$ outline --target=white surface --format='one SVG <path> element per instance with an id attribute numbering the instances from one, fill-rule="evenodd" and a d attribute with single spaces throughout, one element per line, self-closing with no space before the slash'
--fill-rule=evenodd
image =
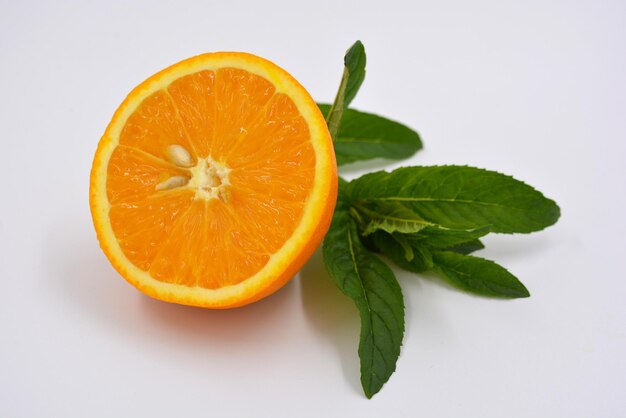
<path id="1" fill-rule="evenodd" d="M 165 3 L 161 2 L 0 2 L 0 125 L 2 129 L 0 231 L 0 417 L 214 416 L 219 417 L 401 417 L 617 417 L 626 414 L 623 389 L 626 384 L 626 281 L 624 276 L 626 117 L 626 5 L 619 1 L 498 1 L 406 3 L 316 1 L 301 5 L 291 1 Z M 418 129 L 427 147 L 409 162 L 413 164 L 459 163 L 500 170 L 532 184 L 561 204 L 563 215 L 557 226 L 533 235 L 488 237 L 483 255 L 506 266 L 528 286 L 533 296 L 526 300 L 498 301 L 468 296 L 431 280 L 398 272 L 407 305 L 406 335 L 397 371 L 378 395 L 367 401 L 359 388 L 357 355 L 358 322 L 356 309 L 337 291 L 324 272 L 318 253 L 286 288 L 266 300 L 243 309 L 218 312 L 164 304 L 141 295 L 116 274 L 97 245 L 88 209 L 88 173 L 96 144 L 114 110 L 131 88 L 158 70 L 190 55 L 213 50 L 245 50 L 270 58 L 293 74 L 320 101 L 330 101 L 339 82 L 343 52 L 357 37 L 365 43 L 369 60 L 367 78 L 353 106 L 392 117 Z M 347 176 L 360 173 L 353 166 Z"/>

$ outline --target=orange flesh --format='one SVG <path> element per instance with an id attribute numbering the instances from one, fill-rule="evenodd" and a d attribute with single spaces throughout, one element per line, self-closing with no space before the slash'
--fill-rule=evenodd
<path id="1" fill-rule="evenodd" d="M 164 90 L 159 90 L 144 100 L 129 118 L 120 136 L 119 144 L 111 156 L 107 170 L 107 196 L 111 207 L 109 216 L 114 233 L 126 257 L 135 265 L 159 281 L 213 289 L 239 283 L 259 271 L 293 234 L 301 219 L 305 203 L 313 186 L 315 171 L 315 157 L 307 124 L 290 98 L 284 94 L 275 92 L 274 86 L 264 78 L 239 69 L 223 68 L 216 71 L 203 71 L 179 78 Z M 156 185 L 173 176 L 193 177 L 192 170 L 172 164 L 166 157 L 166 147 L 177 144 L 187 148 L 195 164 L 208 158 L 230 170 L 219 194 L 210 198 L 197 187 L 185 186 L 157 192 Z"/>

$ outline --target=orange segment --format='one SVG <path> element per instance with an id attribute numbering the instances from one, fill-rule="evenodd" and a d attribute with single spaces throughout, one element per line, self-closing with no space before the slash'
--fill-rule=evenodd
<path id="1" fill-rule="evenodd" d="M 107 189 L 108 201 L 112 204 L 128 202 L 144 199 L 153 194 L 157 185 L 172 176 L 182 176 L 189 175 L 186 171 L 162 160 L 157 159 L 141 150 L 118 145 L 111 156 L 107 172 Z"/>
<path id="2" fill-rule="evenodd" d="M 227 161 L 235 166 L 244 166 L 248 168 L 255 166 L 278 170 L 276 164 L 285 165 L 300 165 L 305 170 L 314 168 L 314 163 L 315 154 L 310 143 L 310 135 L 307 124 L 299 113 L 292 100 L 284 94 L 278 93 L 272 99 L 264 108 L 259 111 L 260 115 L 252 126 L 248 127 L 245 134 L 240 136 L 225 152 L 224 156 Z M 288 174 L 294 170 L 287 170 Z"/>
<path id="3" fill-rule="evenodd" d="M 127 203 L 121 203 L 111 206 L 109 214 L 111 226 L 122 249 L 129 261 L 143 270 L 148 270 L 164 240 L 170 236 L 176 220 L 188 210 L 194 200 L 194 194 L 188 190 L 184 192 L 165 193 L 160 196 L 150 197 L 145 199 Z"/>
<path id="4" fill-rule="evenodd" d="M 181 144 L 191 149 L 191 145 L 185 132 L 183 124 L 178 116 L 172 100 L 165 91 L 157 91 L 142 101 L 124 124 L 119 140 L 119 144 L 139 149 L 162 159 L 167 159 L 164 153 L 166 146 L 174 144 Z"/>
<path id="5" fill-rule="evenodd" d="M 215 80 L 215 72 L 206 70 L 179 78 L 170 85 L 167 90 L 177 110 L 188 137 L 190 146 L 199 157 L 206 158 L 209 154 L 209 146 L 215 138 L 216 101 L 214 84 Z"/>
<path id="6" fill-rule="evenodd" d="M 332 143 L 322 115 L 308 93 L 286 72 L 268 61 L 245 53 L 213 53 L 185 60 L 151 77 L 135 89 L 120 106 L 98 146 L 91 174 L 90 204 L 99 241 L 107 256 L 122 276 L 146 294 L 166 301 L 213 308 L 241 306 L 271 294 L 287 282 L 311 255 L 322 239 L 330 223 L 337 191 L 337 177 Z"/>
<path id="7" fill-rule="evenodd" d="M 256 118 L 262 116 L 262 111 L 277 89 L 265 78 L 241 69 L 229 68 L 221 68 L 217 73 L 215 87 L 216 109 L 216 125 L 218 129 L 215 142 L 210 151 L 213 158 L 219 160 L 238 138 L 245 135 Z M 258 143 L 259 148 L 265 144 Z"/>
<path id="8" fill-rule="evenodd" d="M 239 283 L 262 268 L 267 262 L 271 254 L 265 250 L 252 231 L 248 231 L 236 219 L 227 205 L 220 200 L 216 199 L 211 201 L 195 200 L 190 209 L 179 218 L 175 229 L 161 246 L 150 269 L 150 274 L 160 280 L 212 289 Z M 215 245 L 213 237 L 221 237 L 220 245 Z"/>

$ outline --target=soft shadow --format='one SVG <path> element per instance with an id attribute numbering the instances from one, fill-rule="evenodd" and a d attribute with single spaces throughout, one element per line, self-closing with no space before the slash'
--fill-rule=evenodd
<path id="1" fill-rule="evenodd" d="M 307 319 L 320 339 L 327 339 L 337 351 L 345 379 L 350 386 L 354 389 L 356 393 L 361 394 L 362 390 L 360 386 L 360 369 L 357 350 L 360 327 L 359 315 L 354 303 L 339 290 L 328 275 L 323 264 L 321 250 L 318 249 L 300 272 L 301 284 L 301 295 L 305 314 Z"/>
<path id="2" fill-rule="evenodd" d="M 210 345 L 230 346 L 241 345 L 242 341 L 252 343 L 269 344 L 268 334 L 280 335 L 281 319 L 288 308 L 286 304 L 298 300 L 294 298 L 295 286 L 289 284 L 273 295 L 259 302 L 238 309 L 222 310 L 211 310 L 167 303 L 145 296 L 130 285 L 114 270 L 98 246 L 96 238 L 90 225 L 80 225 L 67 221 L 56 224 L 56 228 L 50 232 L 44 245 L 42 261 L 50 275 L 50 280 L 47 284 L 54 287 L 60 303 L 73 314 L 89 318 L 98 326 L 108 327 L 112 332 L 133 336 L 138 334 L 159 341 L 165 338 L 178 344 L 203 346 Z"/>
<path id="3" fill-rule="evenodd" d="M 103 324 L 121 327 L 128 323 L 129 306 L 133 305 L 136 297 L 129 286 L 115 271 L 99 248 L 93 228 L 89 229 L 84 224 L 84 229 L 79 229 L 72 223 L 62 220 L 55 223 L 55 228 L 49 232 L 43 244 L 42 253 L 42 262 L 49 273 L 49 280 L 47 284 L 55 289 L 60 301 L 65 309 L 73 310 L 75 314 L 90 318 Z"/>
<path id="4" fill-rule="evenodd" d="M 278 344 L 279 333 L 285 338 L 283 326 L 285 315 L 291 308 L 287 306 L 294 298 L 295 286 L 292 280 L 277 292 L 262 300 L 243 307 L 225 310 L 211 310 L 167 303 L 147 297 L 141 297 L 141 306 L 145 314 L 158 326 L 167 328 L 168 334 L 189 341 L 226 346 L 238 347 L 242 345 L 249 346 L 256 344 L 263 346 L 270 344 Z"/>

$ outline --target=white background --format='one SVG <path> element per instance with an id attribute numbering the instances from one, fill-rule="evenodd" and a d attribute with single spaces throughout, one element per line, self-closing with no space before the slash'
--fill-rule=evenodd
<path id="1" fill-rule="evenodd" d="M 626 5 L 620 1 L 531 1 L 341 2 L 337 1 L 173 2 L 29 2 L 0 0 L 0 293 L 0 417 L 214 416 L 219 417 L 617 417 L 626 415 L 626 278 L 624 274 L 626 168 Z M 407 304 L 406 334 L 396 373 L 374 399 L 367 401 L 359 388 L 357 311 L 326 277 L 319 252 L 290 284 L 270 298 L 242 309 L 219 312 L 166 304 L 143 296 L 115 273 L 98 246 L 88 210 L 88 173 L 97 142 L 118 104 L 133 87 L 153 73 L 184 58 L 211 50 L 243 50 L 267 57 L 292 73 L 318 101 L 331 101 L 338 84 L 344 50 L 359 38 L 368 52 L 368 76 L 353 106 L 402 121 L 420 131 L 426 148 L 405 164 L 468 164 L 506 172 L 531 184 L 559 203 L 563 214 L 557 226 L 530 236 L 488 236 L 482 256 L 496 260 L 522 279 L 532 293 L 531 299 L 506 301 L 477 298 L 449 288 L 436 279 L 397 272 Z M 347 178 L 383 166 L 380 161 L 344 169 Z"/>

